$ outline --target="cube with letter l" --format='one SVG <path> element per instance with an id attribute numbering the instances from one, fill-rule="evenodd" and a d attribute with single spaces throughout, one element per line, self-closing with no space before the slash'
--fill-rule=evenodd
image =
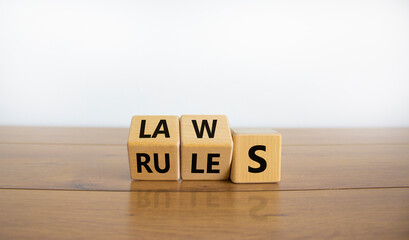
<path id="1" fill-rule="evenodd" d="M 134 116 L 132 119 L 128 141 L 128 147 L 129 161 L 132 179 L 141 180 L 178 180 L 180 177 L 180 144 L 179 121 L 178 116 Z"/>
<path id="2" fill-rule="evenodd" d="M 223 115 L 184 115 L 180 117 L 181 139 L 181 176 L 183 180 L 221 180 L 228 179 L 230 175 L 230 171 L 233 145 L 230 128 L 227 117 Z"/>

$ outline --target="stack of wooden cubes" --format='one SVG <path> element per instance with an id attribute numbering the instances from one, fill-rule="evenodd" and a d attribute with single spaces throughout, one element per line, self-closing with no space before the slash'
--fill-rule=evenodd
<path id="1" fill-rule="evenodd" d="M 230 129 L 227 117 L 223 115 L 184 115 L 179 118 L 178 116 L 133 116 L 131 124 L 128 145 L 129 162 L 132 179 L 139 180 L 193 180 L 225 180 L 230 178 L 233 183 L 263 183 L 280 181 L 281 175 L 281 134 L 271 129 L 247 128 Z"/>

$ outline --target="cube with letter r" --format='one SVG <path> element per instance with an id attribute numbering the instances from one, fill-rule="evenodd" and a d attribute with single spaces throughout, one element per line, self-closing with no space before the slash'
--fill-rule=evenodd
<path id="1" fill-rule="evenodd" d="M 128 141 L 128 154 L 131 173 L 131 178 L 138 180 L 178 180 L 180 177 L 180 149 L 179 116 L 134 116 L 132 119 Z"/>

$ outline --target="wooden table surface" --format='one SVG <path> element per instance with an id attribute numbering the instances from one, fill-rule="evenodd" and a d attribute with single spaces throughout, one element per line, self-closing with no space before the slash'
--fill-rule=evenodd
<path id="1" fill-rule="evenodd" d="M 282 180 L 279 184 L 234 184 L 228 181 L 134 181 L 130 179 L 126 145 L 128 128 L 67 128 L 45 127 L 0 127 L 0 239 L 255 239 L 289 238 L 300 239 L 409 239 L 409 128 L 377 129 L 278 129 L 283 135 Z"/>

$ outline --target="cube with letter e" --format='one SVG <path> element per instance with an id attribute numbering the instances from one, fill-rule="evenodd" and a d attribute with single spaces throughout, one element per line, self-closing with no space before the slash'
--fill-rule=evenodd
<path id="1" fill-rule="evenodd" d="M 231 163 L 233 144 L 230 127 L 226 116 L 222 115 L 184 115 L 180 117 L 181 139 L 181 176 L 183 180 L 223 180 L 229 178 Z"/>

